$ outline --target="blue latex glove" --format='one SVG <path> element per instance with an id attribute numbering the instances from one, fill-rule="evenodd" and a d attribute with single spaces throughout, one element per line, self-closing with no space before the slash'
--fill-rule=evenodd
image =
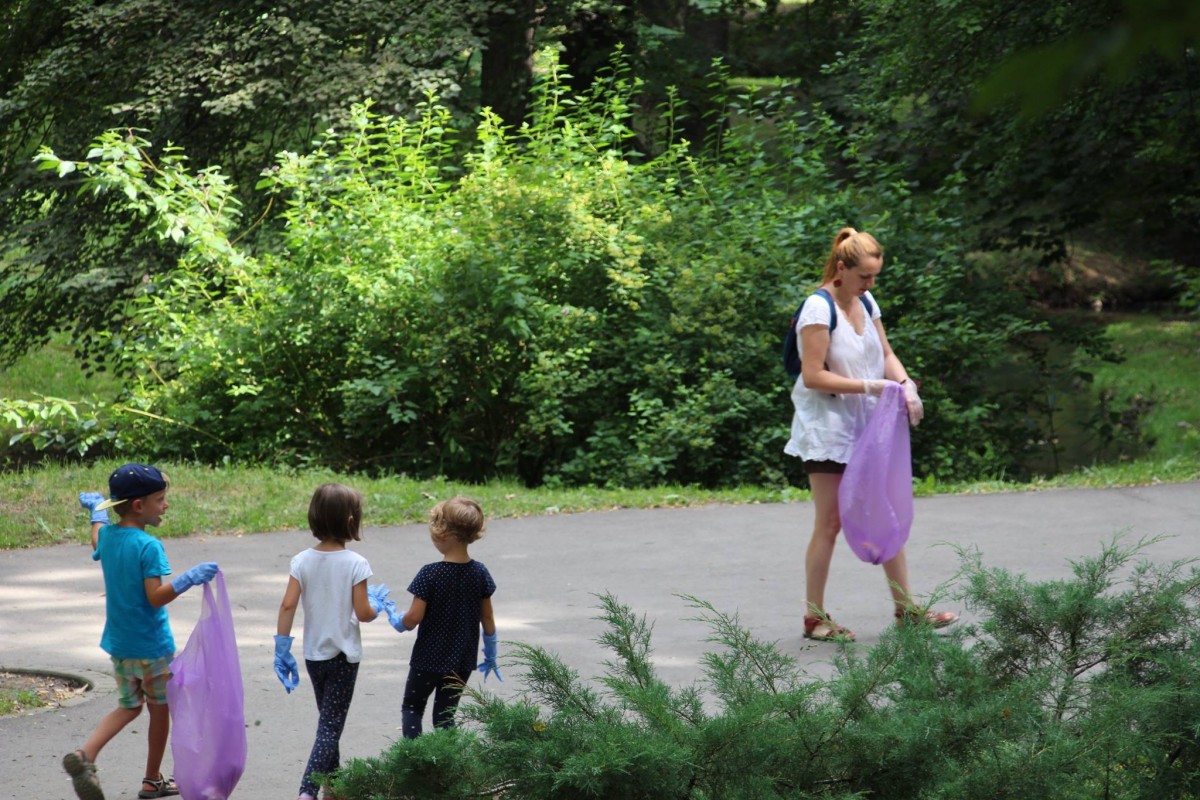
<path id="1" fill-rule="evenodd" d="M 377 614 L 386 612 L 389 602 L 394 608 L 394 601 L 387 600 L 390 590 L 384 583 L 377 585 L 368 585 L 367 589 L 368 599 L 372 608 Z"/>
<path id="2" fill-rule="evenodd" d="M 177 595 L 194 586 L 210 582 L 220 569 L 216 562 L 204 562 L 191 568 L 173 580 L 171 586 Z"/>
<path id="3" fill-rule="evenodd" d="M 275 646 L 274 667 L 277 676 L 287 692 L 290 693 L 298 686 L 299 680 L 298 666 L 296 660 L 289 651 L 294 640 L 292 636 L 274 635 Z"/>
<path id="4" fill-rule="evenodd" d="M 396 631 L 402 633 L 412 630 L 406 626 L 403 621 L 404 614 L 400 613 L 397 609 L 394 602 L 389 600 L 389 607 L 386 609 L 389 622 Z"/>
<path id="5" fill-rule="evenodd" d="M 107 509 L 97 510 L 94 507 L 105 500 L 104 496 L 96 492 L 79 492 L 79 500 L 81 506 L 91 512 L 90 522 L 95 523 L 109 524 L 110 520 Z"/>
<path id="6" fill-rule="evenodd" d="M 489 673 L 494 673 L 498 680 L 503 681 L 496 662 L 497 654 L 497 632 L 490 635 L 482 633 L 484 661 L 476 667 L 483 672 L 485 684 Z"/>

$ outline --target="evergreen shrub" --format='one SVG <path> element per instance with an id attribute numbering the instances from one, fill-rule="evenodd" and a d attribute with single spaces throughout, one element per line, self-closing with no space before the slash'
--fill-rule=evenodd
<path id="1" fill-rule="evenodd" d="M 1018 798 L 1022 800 L 1183 800 L 1200 797 L 1200 573 L 1193 564 L 1133 562 L 1139 547 L 1114 542 L 1097 556 L 1074 562 L 1071 579 L 1038 582 L 982 564 L 977 554 L 964 553 L 960 594 L 979 621 L 941 634 L 916 626 L 888 630 L 873 647 L 850 646 L 837 653 L 834 674 L 825 680 L 807 674 L 775 644 L 756 640 L 736 617 L 693 597 L 685 598 L 711 630 L 712 651 L 705 655 L 697 684 L 677 688 L 660 680 L 653 665 L 650 624 L 608 594 L 599 597 L 606 630 L 598 640 L 613 654 L 604 675 L 590 682 L 543 647 L 508 642 L 508 660 L 523 669 L 521 696 L 511 701 L 471 689 L 459 711 L 465 727 L 398 741 L 380 757 L 350 760 L 332 783 L 337 796 L 352 800 L 384 800 L 456 798 L 655 800 L 825 799 L 958 800 L 965 798 Z"/>

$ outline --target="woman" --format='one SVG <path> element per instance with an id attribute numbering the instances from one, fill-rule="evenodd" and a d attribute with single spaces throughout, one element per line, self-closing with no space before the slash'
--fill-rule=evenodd
<path id="1" fill-rule="evenodd" d="M 805 301 L 796 323 L 801 356 L 801 374 L 791 393 L 795 409 L 787 454 L 802 458 L 812 491 L 816 516 L 813 533 L 806 555 L 806 594 L 805 637 L 821 641 L 854 639 L 854 633 L 834 623 L 824 611 L 824 593 L 837 536 L 841 528 L 838 491 L 853 445 L 866 426 L 877 399 L 889 382 L 899 382 L 904 389 L 910 424 L 919 424 L 924 412 L 916 386 L 889 345 L 879 311 L 870 292 L 883 265 L 883 250 L 873 236 L 844 227 L 837 235 L 824 270 L 822 287 L 834 303 L 815 293 Z M 891 588 L 898 623 L 923 620 L 937 628 L 957 621 L 956 613 L 926 611 L 913 605 L 904 550 L 882 566 Z"/>

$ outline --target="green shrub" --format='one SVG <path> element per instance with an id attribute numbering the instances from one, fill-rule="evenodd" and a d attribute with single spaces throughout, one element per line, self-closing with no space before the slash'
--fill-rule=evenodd
<path id="1" fill-rule="evenodd" d="M 1141 800 L 1200 797 L 1200 572 L 1193 565 L 1133 563 L 1138 548 L 1112 543 L 1099 556 L 1074 563 L 1074 579 L 1036 583 L 1000 569 L 985 569 L 977 554 L 964 554 L 961 595 L 983 621 L 942 636 L 920 626 L 889 630 L 873 647 L 850 646 L 837 657 L 835 674 L 826 680 L 811 677 L 772 643 L 755 640 L 736 618 L 694 598 L 686 598 L 710 628 L 715 649 L 703 658 L 702 677 L 694 686 L 670 687 L 656 675 L 651 657 L 651 625 L 609 596 L 599 598 L 607 631 L 598 639 L 612 654 L 605 674 L 591 683 L 542 647 L 508 644 L 508 659 L 524 670 L 522 695 L 511 701 L 473 690 L 459 711 L 470 729 L 434 732 L 396 745 L 379 757 L 352 761 L 333 785 L 339 796 L 361 800 L 502 796 L 511 800 L 562 798 L 686 798 L 690 800 L 792 798 L 888 798 L 892 800 L 957 800 L 980 797 L 1031 800 Z"/>
<path id="2" fill-rule="evenodd" d="M 104 457 L 118 446 L 118 431 L 111 421 L 108 406 L 95 401 L 74 401 L 38 395 L 36 400 L 0 398 L 0 465 L 14 469 L 45 461 Z"/>

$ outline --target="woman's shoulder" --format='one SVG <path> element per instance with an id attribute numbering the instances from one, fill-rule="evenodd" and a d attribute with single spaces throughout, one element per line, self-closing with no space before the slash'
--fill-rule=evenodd
<path id="1" fill-rule="evenodd" d="M 820 324 L 829 325 L 833 317 L 832 301 L 828 293 L 822 294 L 821 287 L 808 295 L 801 306 L 797 322 L 800 327 L 812 324 Z"/>

